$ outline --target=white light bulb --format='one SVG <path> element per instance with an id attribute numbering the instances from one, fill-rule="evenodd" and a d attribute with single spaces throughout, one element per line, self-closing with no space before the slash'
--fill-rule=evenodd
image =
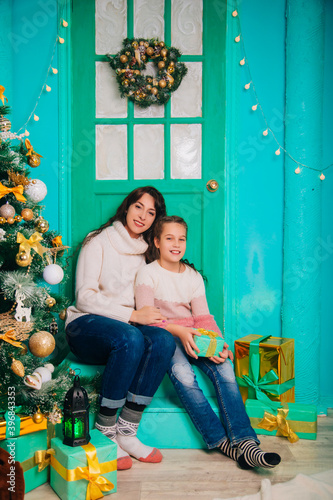
<path id="1" fill-rule="evenodd" d="M 247 91 L 250 87 L 251 83 L 247 83 L 247 85 L 246 83 L 244 87 Z"/>
<path id="2" fill-rule="evenodd" d="M 39 121 L 39 117 L 35 114 L 34 115 L 34 119 L 35 121 Z"/>
<path id="3" fill-rule="evenodd" d="M 237 36 L 237 38 L 236 36 L 234 40 L 237 44 L 240 40 L 240 35 Z"/>
<path id="4" fill-rule="evenodd" d="M 245 65 L 245 58 L 244 58 L 238 63 L 242 66 Z"/>
<path id="5" fill-rule="evenodd" d="M 295 173 L 298 174 L 301 172 L 300 166 L 299 168 L 298 166 L 295 170 Z"/>
<path id="6" fill-rule="evenodd" d="M 237 17 L 238 13 L 237 10 L 235 10 L 232 12 L 232 16 L 234 17 Z"/>
<path id="7" fill-rule="evenodd" d="M 280 148 L 275 151 L 275 155 L 279 156 L 281 153 Z"/>
<path id="8" fill-rule="evenodd" d="M 325 179 L 325 175 L 322 173 L 321 172 L 320 179 L 323 180 Z"/>
<path id="9" fill-rule="evenodd" d="M 257 110 L 257 106 L 259 106 L 257 104 L 252 106 L 252 110 L 255 111 Z"/>
<path id="10" fill-rule="evenodd" d="M 268 129 L 267 129 L 263 131 L 263 136 L 267 136 L 268 134 Z"/>

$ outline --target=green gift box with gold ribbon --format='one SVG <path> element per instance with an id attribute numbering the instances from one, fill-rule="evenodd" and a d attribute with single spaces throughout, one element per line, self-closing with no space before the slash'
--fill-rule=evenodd
<path id="1" fill-rule="evenodd" d="M 91 440 L 87 445 L 74 447 L 68 446 L 63 444 L 63 440 L 58 437 L 52 439 L 51 444 L 54 453 L 51 457 L 51 469 L 50 482 L 51 486 L 57 494 L 62 500 L 96 500 L 117 491 L 117 445 L 99 431 L 94 429 L 90 432 Z"/>
<path id="2" fill-rule="evenodd" d="M 197 346 L 200 350 L 200 352 L 196 354 L 200 357 L 210 357 L 218 355 L 219 352 L 222 352 L 225 341 L 218 333 L 208 330 L 202 329 L 204 328 L 200 328 L 196 330 L 202 335 L 194 335 L 194 341 Z"/>
<path id="3" fill-rule="evenodd" d="M 47 482 L 49 478 L 50 453 L 53 453 L 49 448 L 49 444 L 55 427 L 50 424 L 47 431 L 45 428 L 46 420 L 43 425 L 44 429 L 37 432 L 34 432 L 16 437 L 10 437 L 0 441 L 0 447 L 4 449 L 10 453 L 16 461 L 19 461 L 23 469 L 25 482 L 25 493 L 30 491 Z"/>
<path id="4" fill-rule="evenodd" d="M 315 405 L 296 403 L 285 403 L 271 402 L 269 406 L 262 402 L 257 400 L 248 399 L 245 404 L 246 411 L 250 419 L 251 424 L 257 434 L 268 435 L 284 436 L 291 442 L 295 442 L 299 439 L 304 439 L 315 440 L 317 436 L 317 409 Z"/>
<path id="5" fill-rule="evenodd" d="M 295 402 L 294 387 L 295 383 L 294 372 L 294 339 L 274 337 L 270 335 L 261 336 L 252 334 L 235 341 L 235 358 L 234 362 L 236 379 L 240 387 L 240 391 L 244 402 L 248 399 L 257 399 L 269 405 L 270 400 L 282 402 Z"/>

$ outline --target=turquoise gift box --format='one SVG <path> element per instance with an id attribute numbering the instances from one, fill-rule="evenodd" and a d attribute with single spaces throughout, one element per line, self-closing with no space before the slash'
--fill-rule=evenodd
<path id="1" fill-rule="evenodd" d="M 62 500 L 87 500 L 99 498 L 117 492 L 117 445 L 99 431 L 94 429 L 90 432 L 91 440 L 87 445 L 74 447 L 68 446 L 63 444 L 63 440 L 58 437 L 51 440 L 51 445 L 54 453 L 51 457 L 51 466 L 50 483 L 52 488 Z"/>
<path id="2" fill-rule="evenodd" d="M 25 493 L 30 491 L 47 482 L 48 482 L 49 465 L 42 470 L 38 471 L 38 465 L 35 460 L 35 451 L 45 451 L 47 447 L 47 430 L 40 430 L 42 431 L 35 432 L 17 437 L 4 439 L 5 440 L 0 441 L 0 447 L 9 452 L 15 459 L 15 460 L 20 462 L 24 472 L 25 486 Z"/>
<path id="3" fill-rule="evenodd" d="M 257 400 L 247 399 L 245 403 L 245 408 L 250 420 L 252 426 L 257 434 L 268 435 L 285 436 L 292 442 L 296 441 L 294 434 L 301 439 L 315 440 L 317 435 L 317 409 L 315 405 L 296 403 L 280 403 L 271 401 L 269 405 L 263 402 Z"/>
<path id="4" fill-rule="evenodd" d="M 224 344 L 225 342 L 223 338 L 217 333 L 212 331 L 203 329 L 204 328 L 200 328 L 196 330 L 201 334 L 200 336 L 194 335 L 194 341 L 197 346 L 200 350 L 200 352 L 196 354 L 200 357 L 210 357 L 218 355 L 218 353 L 223 351 Z"/>

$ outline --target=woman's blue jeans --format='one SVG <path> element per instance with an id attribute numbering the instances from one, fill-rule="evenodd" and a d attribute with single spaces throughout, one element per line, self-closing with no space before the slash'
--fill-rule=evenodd
<path id="1" fill-rule="evenodd" d="M 251 426 L 249 418 L 246 413 L 240 392 L 236 381 L 232 363 L 229 359 L 220 364 L 216 364 L 204 357 L 192 358 L 186 354 L 182 345 L 177 338 L 176 349 L 168 373 L 180 399 L 183 404 L 196 428 L 202 436 L 209 449 L 217 447 L 228 438 L 233 446 L 245 440 L 253 440 L 260 444 L 256 434 Z M 214 386 L 221 415 L 221 420 L 218 418 L 198 384 L 191 364 L 202 370 L 210 379 Z"/>
<path id="2" fill-rule="evenodd" d="M 79 360 L 87 364 L 94 364 L 105 365 L 100 396 L 100 405 L 112 408 L 119 408 L 123 406 L 126 400 L 140 404 L 148 405 L 167 371 L 170 361 L 175 349 L 175 340 L 169 332 L 160 328 L 141 325 L 136 326 L 123 322 L 97 315 L 88 314 L 79 317 L 68 324 L 66 330 L 67 340 L 71 350 Z"/>

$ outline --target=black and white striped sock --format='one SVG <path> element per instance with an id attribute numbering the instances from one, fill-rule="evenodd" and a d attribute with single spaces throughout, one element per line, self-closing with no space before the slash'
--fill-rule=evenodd
<path id="1" fill-rule="evenodd" d="M 222 453 L 229 457 L 230 458 L 235 461 L 237 461 L 238 452 L 238 448 L 237 447 L 233 448 L 230 443 L 230 440 L 228 439 L 224 440 L 219 447 L 221 449 Z"/>
<path id="2" fill-rule="evenodd" d="M 276 453 L 270 453 L 264 452 L 259 448 L 255 442 L 256 441 L 248 440 L 239 443 L 238 448 L 240 451 L 237 461 L 239 465 L 242 469 L 250 469 L 254 467 L 272 468 L 279 464 L 282 458 Z"/>

